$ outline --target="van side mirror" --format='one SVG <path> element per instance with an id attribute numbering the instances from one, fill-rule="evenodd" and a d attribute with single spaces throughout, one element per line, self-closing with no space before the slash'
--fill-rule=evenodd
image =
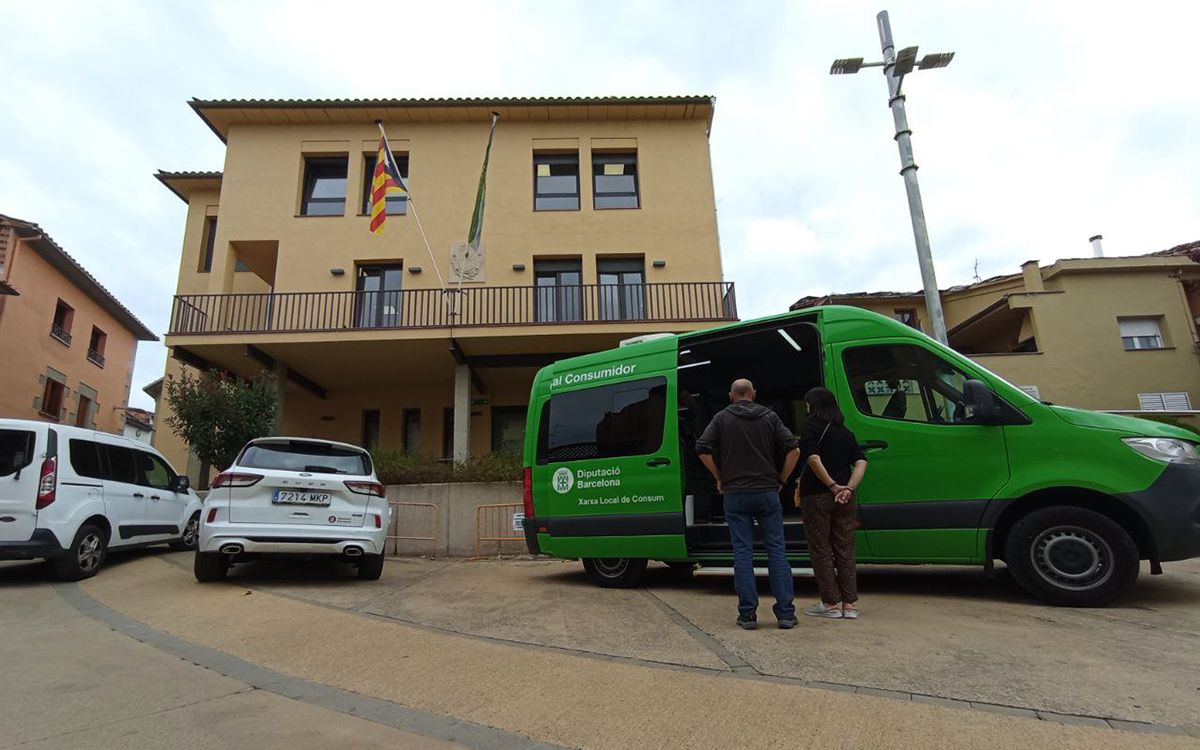
<path id="1" fill-rule="evenodd" d="M 998 424 L 1001 420 L 1003 412 L 996 394 L 984 383 L 978 380 L 967 380 L 964 384 L 963 392 L 964 396 L 964 422 L 976 424 Z"/>
<path id="2" fill-rule="evenodd" d="M 170 490 L 176 493 L 186 493 L 190 488 L 190 481 L 188 476 L 184 475 L 179 475 L 174 478 L 171 485 Z"/>

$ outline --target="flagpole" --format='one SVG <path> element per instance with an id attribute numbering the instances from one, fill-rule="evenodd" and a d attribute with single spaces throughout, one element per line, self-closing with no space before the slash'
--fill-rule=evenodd
<path id="1" fill-rule="evenodd" d="M 403 187 L 407 196 L 407 201 L 408 205 L 411 210 L 419 231 L 432 263 L 441 288 L 445 291 L 446 287 L 444 279 L 441 274 L 438 265 L 437 260 L 433 252 L 429 241 L 420 219 L 412 194 L 406 183 Z M 391 154 L 390 144 L 387 141 L 386 133 L 383 126 L 382 120 L 376 120 L 375 123 L 379 128 L 381 135 L 384 140 L 388 153 Z"/>
<path id="2" fill-rule="evenodd" d="M 468 248 L 473 249 L 478 253 L 481 242 L 483 219 L 483 206 L 486 189 L 486 176 L 494 134 L 494 129 L 500 116 L 498 112 L 491 111 L 492 117 L 489 128 L 489 135 L 482 167 L 476 202 L 473 210 L 467 245 Z M 452 319 L 456 319 L 460 311 L 460 304 L 463 279 L 461 267 L 458 278 L 458 286 Z"/>

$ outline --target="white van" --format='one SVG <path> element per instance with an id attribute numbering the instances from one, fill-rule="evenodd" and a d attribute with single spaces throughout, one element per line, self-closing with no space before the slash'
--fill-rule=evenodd
<path id="1" fill-rule="evenodd" d="M 164 543 L 180 550 L 196 548 L 201 500 L 189 487 L 188 477 L 178 475 L 164 458 L 151 447 L 117 435 L 30 420 L 0 419 L 0 560 L 47 558 L 61 580 L 79 580 L 94 575 L 104 562 L 108 550 L 124 549 Z"/>

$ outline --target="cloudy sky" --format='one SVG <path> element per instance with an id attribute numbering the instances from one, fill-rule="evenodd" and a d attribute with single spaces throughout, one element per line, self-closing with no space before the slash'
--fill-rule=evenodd
<path id="1" fill-rule="evenodd" d="M 223 146 L 185 104 L 189 98 L 246 98 L 711 94 L 718 97 L 711 146 L 726 278 L 737 283 L 744 318 L 780 310 L 807 293 L 919 288 L 912 237 L 882 74 L 829 77 L 829 63 L 836 57 L 879 58 L 875 3 L 841 2 L 435 2 L 359 3 L 222 1 L 69 3 L 0 0 L 0 92 L 0 212 L 37 222 L 156 332 L 165 332 L 177 270 L 185 206 L 151 177 L 156 169 L 221 169 Z M 895 0 L 889 7 L 899 48 L 919 44 L 922 52 L 956 51 L 950 68 L 913 74 L 906 83 L 909 113 L 939 281 L 942 287 L 1017 269 L 1019 262 L 1088 255 L 1087 237 L 1102 232 L 1108 254 L 1140 254 L 1200 238 L 1200 96 L 1192 59 L 1200 7 L 1191 3 L 997 2 Z M 164 347 L 143 343 L 138 355 L 133 405 L 150 406 L 140 387 L 163 374 Z"/>

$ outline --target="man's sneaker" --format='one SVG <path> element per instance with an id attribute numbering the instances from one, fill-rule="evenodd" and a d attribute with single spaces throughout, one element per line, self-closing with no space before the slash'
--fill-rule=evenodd
<path id="1" fill-rule="evenodd" d="M 823 601 L 818 603 L 807 607 L 803 610 L 806 615 L 834 619 L 840 619 L 844 616 L 840 607 L 828 607 Z"/>
<path id="2" fill-rule="evenodd" d="M 777 621 L 779 629 L 792 629 L 798 624 L 798 620 L 794 615 L 786 617 L 780 618 Z"/>
<path id="3" fill-rule="evenodd" d="M 857 619 L 859 616 L 859 610 L 856 608 L 844 608 L 842 611 L 842 615 L 843 619 Z"/>
<path id="4" fill-rule="evenodd" d="M 737 625 L 741 628 L 747 630 L 756 630 L 758 626 L 757 620 L 755 616 L 751 616 L 739 615 L 737 619 Z"/>

